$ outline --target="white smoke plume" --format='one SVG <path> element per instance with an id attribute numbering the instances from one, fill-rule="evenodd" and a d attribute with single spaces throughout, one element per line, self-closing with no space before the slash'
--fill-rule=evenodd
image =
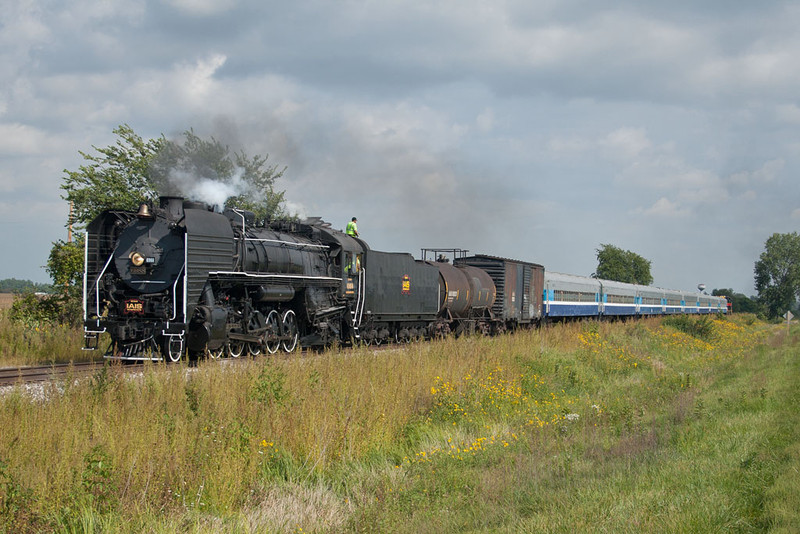
<path id="1" fill-rule="evenodd" d="M 254 195 L 252 184 L 248 183 L 244 178 L 245 169 L 237 167 L 231 177 L 226 179 L 213 179 L 182 170 L 173 169 L 169 172 L 168 179 L 172 194 L 180 195 L 189 200 L 199 201 L 213 206 L 220 211 L 224 208 L 226 201 L 232 197 L 244 195 Z"/>

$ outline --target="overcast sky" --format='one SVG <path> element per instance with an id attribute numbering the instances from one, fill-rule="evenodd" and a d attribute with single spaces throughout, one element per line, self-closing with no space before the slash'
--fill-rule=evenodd
<path id="1" fill-rule="evenodd" d="M 753 295 L 753 267 L 771 233 L 797 231 L 800 224 L 800 68 L 800 4 L 774 1 L 621 1 L 606 3 L 573 0 L 304 1 L 224 0 L 74 0 L 68 1 L 22 0 L 8 3 L 0 12 L 0 219 L 0 276 L 49 281 L 44 266 L 52 241 L 66 238 L 67 203 L 60 198 L 63 169 L 77 170 L 83 152 L 114 143 L 113 128 L 126 122 L 143 138 L 173 137 L 190 128 L 289 168 L 277 185 L 300 215 L 319 215 L 340 229 L 355 214 L 362 235 L 374 249 L 418 253 L 421 247 L 454 247 L 541 263 L 551 270 L 590 276 L 596 266 L 595 249 L 610 243 L 651 259 L 655 285 L 679 289 L 728 287 Z"/>

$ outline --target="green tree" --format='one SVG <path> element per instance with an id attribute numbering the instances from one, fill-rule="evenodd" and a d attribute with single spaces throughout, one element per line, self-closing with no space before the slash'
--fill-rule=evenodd
<path id="1" fill-rule="evenodd" d="M 56 241 L 53 245 L 45 268 L 53 280 L 53 293 L 37 297 L 33 292 L 29 292 L 16 299 L 12 307 L 10 317 L 14 320 L 34 324 L 46 322 L 61 324 L 79 325 L 82 318 L 82 303 L 84 247 L 83 237 L 81 236 L 74 242 Z"/>
<path id="2" fill-rule="evenodd" d="M 737 313 L 748 313 L 761 314 L 765 311 L 763 307 L 756 298 L 752 298 L 740 293 L 735 292 L 732 288 L 721 288 L 712 290 L 712 296 L 725 296 L 731 304 L 732 312 Z"/>
<path id="3" fill-rule="evenodd" d="M 274 190 L 275 181 L 283 175 L 286 169 L 279 169 L 277 165 L 267 165 L 269 155 L 249 157 L 244 151 L 231 152 L 230 147 L 212 137 L 208 140 L 200 138 L 191 129 L 183 133 L 183 142 L 168 142 L 155 157 L 151 166 L 151 175 L 155 187 L 163 193 L 182 196 L 195 192 L 197 199 L 226 208 L 235 208 L 253 211 L 257 219 L 262 220 L 286 215 L 283 210 L 284 192 Z M 221 187 L 212 188 L 214 193 L 209 191 L 208 184 L 216 184 Z"/>
<path id="4" fill-rule="evenodd" d="M 13 278 L 0 280 L 0 292 L 5 293 L 18 293 L 34 291 L 49 292 L 53 289 L 50 284 L 42 284 L 27 280 L 20 280 Z"/>
<path id="5" fill-rule="evenodd" d="M 765 247 L 754 267 L 755 285 L 760 300 L 767 309 L 768 315 L 772 318 L 778 317 L 794 306 L 800 293 L 800 236 L 795 232 L 783 234 L 775 233 L 766 240 Z"/>
<path id="6" fill-rule="evenodd" d="M 267 165 L 269 155 L 249 157 L 244 151 L 231 152 L 230 147 L 213 138 L 204 139 L 196 135 L 191 129 L 184 132 L 180 141 L 167 140 L 163 135 L 157 139 L 144 140 L 127 125 L 121 125 L 113 131 L 119 139 L 112 145 L 104 148 L 93 147 L 97 154 L 79 152 L 87 162 L 75 171 L 66 170 L 62 186 L 63 198 L 73 203 L 72 223 L 86 225 L 103 211 L 109 209 L 135 210 L 143 202 L 156 200 L 159 195 L 176 195 L 195 200 L 208 201 L 198 184 L 216 184 L 224 195 L 217 203 L 222 207 L 247 209 L 255 212 L 259 220 L 283 215 L 284 192 L 275 190 L 275 181 L 286 171 L 275 165 Z"/>
<path id="7" fill-rule="evenodd" d="M 54 242 L 45 268 L 52 278 L 55 290 L 65 292 L 72 288 L 78 288 L 82 285 L 84 256 L 84 237 L 80 234 L 74 242 L 67 242 L 60 240 Z"/>
<path id="8" fill-rule="evenodd" d="M 121 125 L 112 132 L 118 136 L 116 143 L 104 148 L 91 147 L 99 154 L 79 152 L 87 163 L 81 166 L 75 171 L 64 170 L 65 175 L 60 189 L 67 193 L 61 197 L 73 203 L 73 211 L 69 223 L 87 224 L 103 211 L 109 209 L 134 210 L 143 202 L 157 198 L 158 194 L 150 175 L 150 167 L 153 159 L 168 143 L 164 137 L 145 141 L 127 125 Z"/>
<path id="9" fill-rule="evenodd" d="M 601 244 L 600 248 L 596 250 L 598 265 L 593 277 L 603 279 L 636 284 L 649 285 L 654 281 L 650 271 L 651 262 L 636 253 L 608 244 Z"/>

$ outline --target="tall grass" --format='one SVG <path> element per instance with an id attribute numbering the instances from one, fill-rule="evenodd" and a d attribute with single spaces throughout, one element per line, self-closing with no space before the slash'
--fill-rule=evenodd
<path id="1" fill-rule="evenodd" d="M 573 323 L 491 339 L 465 337 L 377 352 L 356 350 L 227 364 L 207 361 L 195 369 L 154 364 L 135 377 L 108 366 L 90 379 L 48 384 L 37 397 L 18 389 L 0 397 L 0 524 L 8 530 L 302 532 L 457 532 L 468 530 L 510 532 L 763 530 L 769 526 L 797 527 L 796 479 L 782 473 L 800 464 L 797 451 L 800 416 L 784 401 L 800 380 L 792 351 L 799 340 L 790 336 L 765 344 L 770 327 L 754 321 L 712 320 L 714 335 L 706 341 L 655 320 L 627 324 Z"/>
<path id="2" fill-rule="evenodd" d="M 39 321 L 16 322 L 9 319 L 9 310 L 0 310 L 0 367 L 13 367 L 54 363 L 67 363 L 71 361 L 86 361 L 92 359 L 96 354 L 82 351 L 83 341 L 83 334 L 80 329 L 64 325 L 53 325 Z"/>

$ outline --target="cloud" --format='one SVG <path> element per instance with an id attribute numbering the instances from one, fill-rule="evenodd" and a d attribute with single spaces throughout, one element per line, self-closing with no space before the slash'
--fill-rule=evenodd
<path id="1" fill-rule="evenodd" d="M 487 108 L 476 117 L 476 123 L 478 130 L 484 133 L 488 133 L 494 128 L 496 119 L 493 111 L 491 108 Z"/>
<path id="2" fill-rule="evenodd" d="M 168 0 L 168 3 L 182 12 L 189 15 L 206 17 L 222 13 L 231 9 L 237 4 L 237 0 Z"/>
<path id="3" fill-rule="evenodd" d="M 653 204 L 653 205 L 646 209 L 637 208 L 634 212 L 634 214 L 667 218 L 673 218 L 675 219 L 685 217 L 690 213 L 688 209 L 679 207 L 679 205 L 664 197 L 662 197 Z"/>
<path id="4" fill-rule="evenodd" d="M 21 155 L 44 154 L 51 150 L 48 133 L 28 125 L 16 123 L 0 123 L 0 154 L 9 155 Z"/>
<path id="5" fill-rule="evenodd" d="M 778 121 L 793 124 L 800 124 L 800 107 L 793 103 L 788 104 L 781 104 L 776 107 L 775 111 L 776 117 Z"/>
<path id="6" fill-rule="evenodd" d="M 185 94 L 189 102 L 195 105 L 199 105 L 208 104 L 207 99 L 212 93 L 214 86 L 214 76 L 218 69 L 222 67 L 228 58 L 223 54 L 213 54 L 205 58 L 200 59 L 190 64 L 181 64 L 176 67 L 173 83 L 177 82 L 180 86 L 181 92 Z"/>
<path id="7" fill-rule="evenodd" d="M 778 176 L 780 176 L 786 165 L 786 161 L 780 158 L 767 161 L 759 168 L 753 171 L 741 171 L 733 174 L 728 178 L 728 182 L 736 186 L 746 187 L 752 185 L 762 185 L 771 183 L 777 180 Z"/>
<path id="8" fill-rule="evenodd" d="M 651 148 L 652 144 L 643 128 L 624 127 L 611 132 L 606 136 L 598 141 L 599 148 L 607 151 L 613 156 L 619 157 L 625 160 L 630 160 L 638 156 L 643 152 Z"/>

